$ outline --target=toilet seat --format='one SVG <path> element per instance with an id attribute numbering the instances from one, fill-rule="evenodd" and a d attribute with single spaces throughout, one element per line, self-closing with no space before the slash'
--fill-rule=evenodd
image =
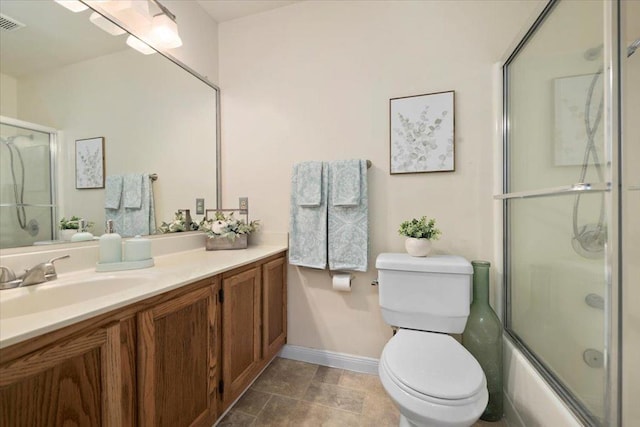
<path id="1" fill-rule="evenodd" d="M 467 427 L 476 422 L 486 407 L 488 400 L 488 394 L 485 377 L 477 361 L 456 341 L 448 335 L 426 332 L 401 329 L 386 345 L 381 356 L 379 366 L 379 376 L 384 388 L 400 410 L 402 417 L 411 422 L 400 425 L 422 426 Z"/>
<path id="2" fill-rule="evenodd" d="M 481 390 L 486 389 L 486 380 L 482 369 L 477 361 L 465 348 L 449 335 L 404 329 L 400 329 L 385 347 L 380 362 L 384 366 L 393 382 L 410 394 L 423 399 L 454 405 L 475 397 Z"/>

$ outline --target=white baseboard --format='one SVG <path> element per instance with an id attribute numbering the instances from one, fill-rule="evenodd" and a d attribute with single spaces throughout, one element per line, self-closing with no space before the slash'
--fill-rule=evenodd
<path id="1" fill-rule="evenodd" d="M 341 353 L 298 346 L 289 345 L 287 344 L 281 349 L 279 357 L 295 360 L 352 371 L 378 375 L 378 359 Z"/>

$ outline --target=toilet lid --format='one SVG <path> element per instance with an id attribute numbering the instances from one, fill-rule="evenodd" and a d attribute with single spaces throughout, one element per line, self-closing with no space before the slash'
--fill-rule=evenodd
<path id="1" fill-rule="evenodd" d="M 441 399 L 462 399 L 470 397 L 478 393 L 484 386 L 484 373 L 476 360 L 465 348 L 449 335 L 419 331 L 401 329 L 386 345 L 382 356 L 390 374 L 394 376 L 399 382 L 421 394 Z"/>

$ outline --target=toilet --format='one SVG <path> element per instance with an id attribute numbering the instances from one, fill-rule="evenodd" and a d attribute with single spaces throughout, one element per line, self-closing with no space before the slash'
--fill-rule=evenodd
<path id="1" fill-rule="evenodd" d="M 402 253 L 382 253 L 375 259 L 378 271 L 379 299 L 382 315 L 386 323 L 399 329 L 384 347 L 379 364 L 379 372 L 381 383 L 400 411 L 400 426 L 468 427 L 478 420 L 488 403 L 488 394 L 485 376 L 478 362 L 461 344 L 448 334 L 463 332 L 469 313 L 472 296 L 472 265 L 461 256 L 445 255 L 422 257 L 415 257 Z"/>

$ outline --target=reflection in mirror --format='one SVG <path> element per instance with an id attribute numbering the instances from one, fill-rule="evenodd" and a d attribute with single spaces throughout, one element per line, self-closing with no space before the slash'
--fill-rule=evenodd
<path id="1" fill-rule="evenodd" d="M 23 26 L 8 32 L 3 30 L 0 39 L 0 110 L 3 120 L 0 149 L 0 249 L 59 240 L 58 222 L 63 217 L 77 216 L 96 224 L 91 231 L 97 236 L 102 235 L 105 218 L 105 188 L 77 189 L 76 184 L 76 141 L 104 137 L 104 175 L 157 174 L 158 178 L 152 185 L 156 223 L 170 219 L 178 209 L 195 208 L 195 198 L 204 198 L 206 208 L 217 207 L 217 95 L 215 87 L 161 54 L 143 55 L 125 45 L 127 34 L 112 36 L 91 23 L 89 17 L 93 11 L 73 13 L 53 2 L 3 0 L 0 4 L 0 12 Z M 47 129 L 53 134 L 50 140 Z"/>

